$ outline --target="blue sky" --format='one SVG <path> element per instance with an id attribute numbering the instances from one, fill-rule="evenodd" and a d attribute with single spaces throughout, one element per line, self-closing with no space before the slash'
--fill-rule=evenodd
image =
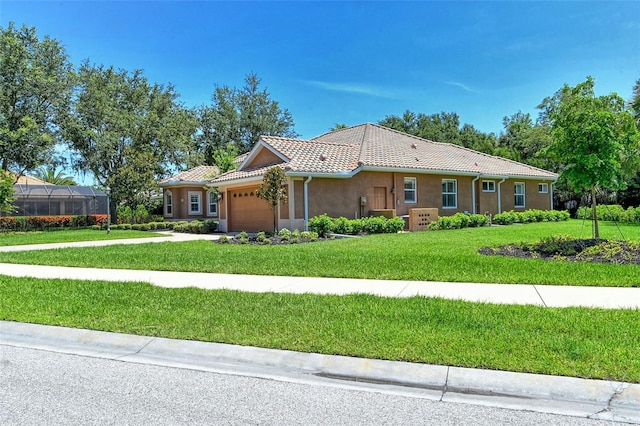
<path id="1" fill-rule="evenodd" d="M 216 85 L 241 86 L 247 73 L 256 72 L 273 98 L 292 113 L 296 131 L 304 138 L 316 137 L 338 123 L 350 125 L 378 121 L 391 114 L 401 115 L 405 110 L 424 113 L 457 112 L 463 121 L 482 131 L 500 133 L 503 117 L 521 110 L 537 116 L 536 106 L 566 83 L 574 85 L 592 74 L 598 94 L 616 92 L 629 100 L 634 82 L 640 77 L 640 2 L 534 2 L 354 2 L 82 1 L 0 1 L 0 25 L 4 27 L 11 21 L 36 27 L 40 36 L 48 35 L 61 41 L 74 64 L 84 61 L 129 70 L 140 68 L 151 82 L 173 84 L 187 107 L 208 104 Z"/>

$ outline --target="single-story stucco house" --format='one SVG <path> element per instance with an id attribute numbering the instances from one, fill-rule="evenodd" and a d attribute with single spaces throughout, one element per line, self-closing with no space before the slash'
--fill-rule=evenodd
<path id="1" fill-rule="evenodd" d="M 269 204 L 255 195 L 267 169 L 276 166 L 283 168 L 288 179 L 288 200 L 278 208 L 278 228 L 305 229 L 309 218 L 324 213 L 330 216 L 354 218 L 378 214 L 408 216 L 411 209 L 430 208 L 438 215 L 451 215 L 459 212 L 495 214 L 506 210 L 552 209 L 552 190 L 558 174 L 517 162 L 471 150 L 457 145 L 430 141 L 377 125 L 368 123 L 327 133 L 309 140 L 262 136 L 237 169 L 211 178 L 212 170 L 201 166 L 159 183 L 164 191 L 165 215 L 167 219 L 206 217 L 215 217 L 219 222 L 219 229 L 224 232 L 270 230 L 273 226 L 273 217 Z"/>

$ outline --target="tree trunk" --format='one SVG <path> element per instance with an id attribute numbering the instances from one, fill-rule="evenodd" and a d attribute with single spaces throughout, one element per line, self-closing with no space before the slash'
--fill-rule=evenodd
<path id="1" fill-rule="evenodd" d="M 596 207 L 596 190 L 594 185 L 591 189 L 592 203 L 592 215 L 594 227 L 593 228 L 593 235 L 594 239 L 598 240 L 599 238 L 599 231 L 597 214 Z"/>

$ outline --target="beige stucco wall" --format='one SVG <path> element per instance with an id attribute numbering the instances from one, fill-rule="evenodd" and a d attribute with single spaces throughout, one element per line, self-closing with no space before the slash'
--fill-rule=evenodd
<path id="1" fill-rule="evenodd" d="M 268 149 L 263 148 L 252 160 L 246 167 L 251 168 L 264 166 L 278 164 L 284 161 Z"/>
<path id="2" fill-rule="evenodd" d="M 201 186 L 184 186 L 180 187 L 171 187 L 163 188 L 163 217 L 167 220 L 193 220 L 201 218 L 210 218 L 217 219 L 217 215 L 208 215 L 208 206 L 207 191 Z M 200 193 L 201 201 L 201 214 L 189 214 L 189 192 L 196 192 Z M 173 214 L 170 216 L 166 214 L 166 206 L 164 206 L 166 191 L 171 191 L 173 199 Z M 220 212 L 222 207 L 220 203 L 218 203 L 218 215 Z"/>
<path id="3" fill-rule="evenodd" d="M 350 218 L 368 215 L 374 198 L 374 187 L 385 187 L 387 191 L 386 208 L 396 208 L 396 215 L 408 215 L 411 208 L 437 208 L 439 215 L 450 215 L 460 212 L 473 212 L 473 186 L 475 186 L 477 213 L 498 213 L 498 187 L 499 179 L 495 180 L 496 192 L 482 192 L 482 179 L 474 180 L 474 176 L 459 176 L 380 172 L 361 172 L 349 179 L 313 178 L 309 185 L 309 218 L 324 213 L 333 217 L 344 216 Z M 514 209 L 514 182 L 525 182 L 525 208 L 515 210 L 536 209 L 551 209 L 550 193 L 542 194 L 538 193 L 538 183 L 545 182 L 541 180 L 507 179 L 501 186 L 502 211 Z M 442 208 L 442 183 L 443 179 L 453 179 L 457 181 L 457 208 Z M 406 203 L 404 199 L 404 177 L 416 177 L 417 195 L 417 203 Z M 295 218 L 304 218 L 303 181 L 295 181 Z M 360 206 L 360 197 L 367 197 L 367 206 Z"/>

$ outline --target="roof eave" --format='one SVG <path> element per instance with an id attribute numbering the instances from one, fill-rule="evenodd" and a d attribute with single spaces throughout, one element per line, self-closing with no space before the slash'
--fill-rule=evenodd
<path id="1" fill-rule="evenodd" d="M 217 188 L 235 186 L 239 184 L 243 184 L 257 182 L 261 182 L 263 179 L 263 174 L 258 176 L 254 176 L 242 178 L 226 180 L 218 182 L 212 181 L 206 183 L 206 187 Z"/>
<path id="2" fill-rule="evenodd" d="M 207 183 L 209 179 L 205 180 L 193 181 L 184 181 L 176 180 L 161 182 L 158 183 L 158 186 L 162 188 L 165 187 L 171 187 L 192 186 L 196 186 L 203 185 Z"/>

